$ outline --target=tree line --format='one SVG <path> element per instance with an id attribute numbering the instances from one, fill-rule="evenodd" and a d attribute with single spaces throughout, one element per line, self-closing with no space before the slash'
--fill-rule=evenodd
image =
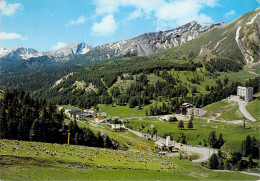
<path id="1" fill-rule="evenodd" d="M 231 170 L 242 170 L 250 168 L 254 168 L 259 164 L 254 162 L 253 159 L 259 159 L 259 145 L 255 137 L 251 137 L 249 134 L 243 142 L 242 140 L 241 147 L 241 151 L 236 151 L 234 152 L 229 156 L 223 153 L 222 153 L 220 149 L 216 155 L 215 153 L 209 158 L 209 162 L 208 165 L 210 169 L 217 169 L 224 170 L 222 169 Z"/>
<path id="2" fill-rule="evenodd" d="M 81 128 L 78 126 L 76 121 L 72 122 L 72 121 L 67 125 L 64 120 L 65 118 L 62 111 L 58 112 L 56 107 L 54 103 L 48 102 L 45 98 L 37 99 L 31 98 L 27 92 L 14 90 L 11 91 L 7 90 L 3 93 L 2 99 L 0 99 L 0 139 L 12 139 L 28 141 L 32 141 L 54 143 L 59 143 L 63 144 L 67 142 L 68 133 L 71 133 L 71 139 L 70 143 L 73 144 L 97 147 L 104 147 L 108 148 L 115 149 L 119 148 L 119 144 L 115 140 L 111 140 L 108 135 L 101 135 L 101 133 L 95 134 L 91 129 L 87 128 Z"/>

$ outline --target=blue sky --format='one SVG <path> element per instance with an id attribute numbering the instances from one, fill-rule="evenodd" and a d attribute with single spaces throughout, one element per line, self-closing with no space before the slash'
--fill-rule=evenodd
<path id="1" fill-rule="evenodd" d="M 0 0 L 0 47 L 7 48 L 23 47 L 32 48 L 42 51 L 47 51 L 55 49 L 74 42 L 83 42 L 95 46 L 115 41 L 127 39 L 149 32 L 153 32 L 175 28 L 188 22 L 195 20 L 205 24 L 216 22 L 230 22 L 243 14 L 259 7 L 260 5 L 260 0 Z"/>

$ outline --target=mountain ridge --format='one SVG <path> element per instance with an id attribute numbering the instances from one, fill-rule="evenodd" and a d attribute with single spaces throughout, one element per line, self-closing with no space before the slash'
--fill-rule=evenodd
<path id="1" fill-rule="evenodd" d="M 225 23 L 216 23 L 205 25 L 195 21 L 193 21 L 182 26 L 170 30 L 155 32 L 145 33 L 136 37 L 131 38 L 127 40 L 122 40 L 105 44 L 100 46 L 94 47 L 83 42 L 79 43 L 72 43 L 61 48 L 52 51 L 42 52 L 36 50 L 31 48 L 22 48 L 24 47 L 10 49 L 4 48 L 0 48 L 0 56 L 4 69 L 9 66 L 8 63 L 12 63 L 14 59 L 17 64 L 17 71 L 19 68 L 38 67 L 55 66 L 58 64 L 68 63 L 71 64 L 78 64 L 87 65 L 120 57 L 137 56 L 146 56 L 158 51 L 165 49 L 182 45 L 186 42 L 194 39 L 198 36 L 216 27 L 222 26 Z M 83 57 L 82 61 L 73 61 L 80 57 Z M 9 71 L 12 71 L 9 67 Z M 24 51 L 17 51 L 22 50 Z"/>

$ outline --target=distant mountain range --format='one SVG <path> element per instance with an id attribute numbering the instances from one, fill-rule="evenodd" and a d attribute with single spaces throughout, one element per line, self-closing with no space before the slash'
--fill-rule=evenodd
<path id="1" fill-rule="evenodd" d="M 51 51 L 45 52 L 41 52 L 31 48 L 13 48 L 15 49 L 0 48 L 0 54 L 2 69 L 5 71 L 18 71 L 25 68 L 32 67 L 42 67 L 51 66 L 67 62 L 73 65 L 75 59 L 82 56 L 84 60 L 79 63 L 86 64 L 87 63 L 83 61 L 91 61 L 91 62 L 104 60 L 118 57 L 135 56 L 145 56 L 161 50 L 182 45 L 186 42 L 192 40 L 196 38 L 201 34 L 208 31 L 213 28 L 218 27 L 223 25 L 225 23 L 217 23 L 206 25 L 193 21 L 175 29 L 153 33 L 146 33 L 137 37 L 127 40 L 118 41 L 95 47 L 93 47 L 83 42 L 79 43 L 73 43 L 59 49 Z"/>
<path id="2" fill-rule="evenodd" d="M 76 58 L 77 55 L 85 54 L 91 50 L 92 48 L 93 47 L 85 43 L 81 42 L 82 43 L 73 43 L 61 48 L 46 52 L 41 52 L 31 48 L 22 48 L 24 47 L 10 49 L 4 48 L 0 48 L 0 58 L 5 59 L 9 58 L 13 58 L 27 60 L 31 58 L 33 58 L 43 56 L 47 56 L 51 59 L 58 62 L 62 62 L 71 60 Z"/>

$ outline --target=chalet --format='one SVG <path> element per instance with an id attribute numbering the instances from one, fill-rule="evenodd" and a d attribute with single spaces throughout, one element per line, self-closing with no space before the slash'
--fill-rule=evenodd
<path id="1" fill-rule="evenodd" d="M 92 117 L 96 116 L 96 113 L 94 111 L 90 110 L 84 110 L 85 113 L 87 113 L 87 117 Z"/>
<path id="2" fill-rule="evenodd" d="M 197 108 L 187 108 L 186 116 L 187 115 L 191 116 L 191 115 L 200 117 L 205 115 L 206 114 L 206 110 Z"/>
<path id="3" fill-rule="evenodd" d="M 197 108 L 191 104 L 187 103 L 183 103 L 181 107 L 181 109 L 182 115 L 186 115 L 191 116 L 191 115 L 200 117 L 205 115 L 206 114 L 206 110 Z"/>
<path id="4" fill-rule="evenodd" d="M 85 120 L 85 118 L 86 118 L 88 114 L 84 112 L 79 112 L 75 113 L 76 115 L 76 120 Z"/>
<path id="5" fill-rule="evenodd" d="M 110 127 L 112 130 L 121 130 L 119 131 L 124 130 L 126 129 L 123 123 L 123 125 L 121 124 L 111 124 Z"/>
<path id="6" fill-rule="evenodd" d="M 70 110 L 72 111 L 68 111 L 68 113 L 69 117 L 75 119 L 76 121 L 76 117 L 77 113 L 79 113 L 82 111 L 78 110 Z"/>
<path id="7" fill-rule="evenodd" d="M 187 113 L 187 109 L 190 108 L 194 108 L 196 107 L 189 103 L 183 103 L 181 107 L 181 111 L 182 115 L 186 115 Z"/>
<path id="8" fill-rule="evenodd" d="M 103 119 L 107 118 L 107 114 L 104 112 L 100 113 L 97 113 L 96 115 L 96 119 Z"/>

